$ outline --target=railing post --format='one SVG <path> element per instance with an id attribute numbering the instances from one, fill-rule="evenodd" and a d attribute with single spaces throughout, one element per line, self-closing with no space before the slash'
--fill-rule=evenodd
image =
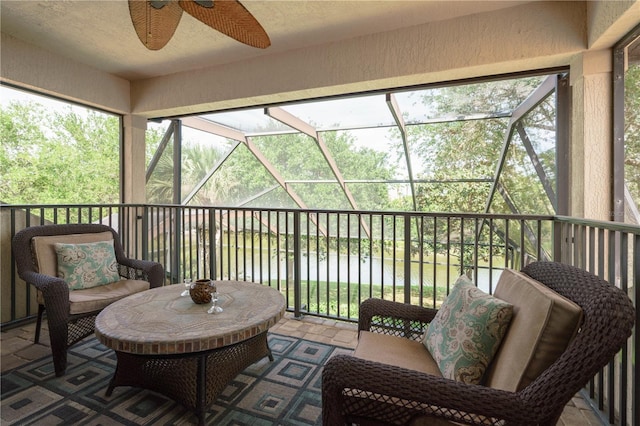
<path id="1" fill-rule="evenodd" d="M 214 280 L 217 276 L 218 271 L 217 264 L 217 242 L 216 240 L 217 230 L 215 218 L 216 211 L 215 208 L 208 208 L 208 226 L 209 232 L 208 236 L 209 246 L 209 261 L 210 275 Z M 219 279 L 222 279 L 222 275 L 220 275 Z M 220 214 L 221 219 L 223 214 Z"/>
<path id="2" fill-rule="evenodd" d="M 554 219 L 552 223 L 553 229 L 553 250 L 552 259 L 557 262 L 562 262 L 562 254 L 563 242 L 562 240 L 564 236 L 563 228 L 563 224 L 556 219 Z"/>
<path id="3" fill-rule="evenodd" d="M 404 303 L 411 304 L 411 215 L 405 213 L 404 218 Z"/>
<path id="4" fill-rule="evenodd" d="M 171 275 L 172 283 L 182 282 L 181 275 L 181 262 L 180 262 L 182 250 L 182 228 L 181 223 L 183 219 L 183 210 L 181 206 L 179 206 L 173 210 L 172 215 L 174 219 L 173 223 L 174 241 L 174 245 L 171 249 L 173 254 L 171 257 L 172 268 L 171 266 Z"/>
<path id="5" fill-rule="evenodd" d="M 301 232 L 300 211 L 294 211 L 294 245 L 293 249 L 294 269 L 293 273 L 294 283 L 294 314 L 295 318 L 302 318 L 301 309 L 301 299 L 301 261 L 300 257 L 301 249 Z"/>
<path id="6" fill-rule="evenodd" d="M 142 257 L 143 260 L 149 260 L 149 217 L 149 210 L 147 205 L 143 205 L 143 214 L 141 218 L 142 224 Z"/>

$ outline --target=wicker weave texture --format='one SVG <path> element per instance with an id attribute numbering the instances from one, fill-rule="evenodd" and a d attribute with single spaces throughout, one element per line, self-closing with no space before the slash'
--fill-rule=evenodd
<path id="1" fill-rule="evenodd" d="M 181 19 L 183 11 L 176 1 L 166 2 L 160 8 L 152 6 L 150 1 L 136 0 L 131 0 L 129 3 L 130 16 L 137 35 L 141 42 L 150 50 L 158 50 L 165 46 L 173 36 Z"/>
<path id="2" fill-rule="evenodd" d="M 96 312 L 92 312 L 76 315 L 70 315 L 69 292 L 68 285 L 60 278 L 38 273 L 37 267 L 32 251 L 31 239 L 36 236 L 49 236 L 88 233 L 98 233 L 108 231 L 112 233 L 114 238 L 114 248 L 120 276 L 129 279 L 140 279 L 149 281 L 151 287 L 158 287 L 164 284 L 164 269 L 161 264 L 155 262 L 131 259 L 125 255 L 118 235 L 113 229 L 105 225 L 97 224 L 60 224 L 29 227 L 17 232 L 12 241 L 12 250 L 16 263 L 18 275 L 26 282 L 42 292 L 45 305 L 55 371 L 57 376 L 63 376 L 66 370 L 67 358 L 67 349 L 71 346 L 94 332 Z M 41 318 L 39 314 L 36 331 L 38 337 L 41 324 Z"/>
<path id="3" fill-rule="evenodd" d="M 266 356 L 273 360 L 267 341 L 267 331 L 241 342 L 209 351 L 173 356 L 139 355 L 122 352 L 116 352 L 118 358 L 116 371 L 107 391 L 109 397 L 115 386 L 132 386 L 156 391 L 184 405 L 187 409 L 194 410 L 202 425 L 207 406 L 214 402 L 227 385 L 242 371 L 255 362 Z"/>
<path id="4" fill-rule="evenodd" d="M 322 376 L 323 424 L 329 426 L 349 424 L 388 424 L 403 425 L 420 416 L 430 416 L 472 425 L 554 425 L 568 402 L 596 373 L 610 361 L 626 342 L 633 329 L 635 313 L 632 303 L 624 292 L 592 274 L 574 267 L 554 262 L 539 262 L 527 266 L 523 272 L 579 305 L 583 310 L 584 316 L 580 331 L 562 355 L 531 384 L 517 393 L 489 388 L 481 385 L 470 385 L 398 367 L 342 355 L 331 358 L 324 367 Z M 419 333 L 412 329 L 417 320 L 427 324 L 437 311 L 389 301 L 364 301 L 359 324 L 360 329 L 415 338 Z"/>
<path id="5" fill-rule="evenodd" d="M 218 0 L 213 2 L 213 7 L 204 7 L 200 5 L 192 0 L 180 0 L 179 3 L 183 10 L 202 22 L 228 36 L 245 44 L 259 48 L 265 48 L 269 47 L 271 43 L 267 34 L 261 25 L 245 7 L 238 0 Z"/>

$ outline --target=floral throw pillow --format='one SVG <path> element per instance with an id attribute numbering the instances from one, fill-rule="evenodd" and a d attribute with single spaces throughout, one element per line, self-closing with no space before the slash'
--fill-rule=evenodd
<path id="1" fill-rule="evenodd" d="M 479 384 L 485 372 L 504 336 L 513 315 L 513 306 L 478 289 L 464 274 L 457 281 L 426 331 L 423 343 L 432 355 L 444 377 L 471 384 Z"/>
<path id="2" fill-rule="evenodd" d="M 94 287 L 118 281 L 120 278 L 114 250 L 113 240 L 90 243 L 74 244 L 55 243 L 55 250 L 57 255 L 58 271 L 58 276 L 66 281 L 70 290 L 75 290 Z"/>

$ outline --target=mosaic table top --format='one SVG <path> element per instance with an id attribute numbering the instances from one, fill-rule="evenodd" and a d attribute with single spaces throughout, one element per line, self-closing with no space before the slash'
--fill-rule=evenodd
<path id="1" fill-rule="evenodd" d="M 216 281 L 219 299 L 217 304 L 225 310 L 220 313 L 212 314 L 206 313 L 212 304 L 195 304 L 189 296 L 179 296 L 184 289 L 183 283 L 152 289 L 126 297 L 106 307 L 96 318 L 96 337 L 106 346 L 117 351 L 145 355 L 183 354 L 214 349 L 233 344 L 248 339 L 265 331 L 283 317 L 286 308 L 284 296 L 276 289 L 255 283 L 238 281 Z"/>

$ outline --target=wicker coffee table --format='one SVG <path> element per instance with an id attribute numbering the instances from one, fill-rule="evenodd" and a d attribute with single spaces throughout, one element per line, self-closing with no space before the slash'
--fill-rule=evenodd
<path id="1" fill-rule="evenodd" d="M 266 356 L 273 360 L 267 341 L 267 329 L 281 319 L 285 311 L 285 298 L 275 289 L 255 283 L 236 281 L 217 281 L 219 304 L 225 311 L 215 314 L 206 313 L 211 304 L 194 304 L 190 297 L 180 297 L 184 287 L 180 284 L 156 288 L 129 296 L 110 305 L 99 314 L 96 320 L 96 335 L 103 344 L 117 352 L 117 368 L 107 390 L 107 396 L 111 395 L 114 388 L 123 385 L 144 388 L 164 394 L 196 412 L 200 423 L 204 425 L 204 419 L 207 408 L 218 396 L 231 380 L 249 365 Z"/>

